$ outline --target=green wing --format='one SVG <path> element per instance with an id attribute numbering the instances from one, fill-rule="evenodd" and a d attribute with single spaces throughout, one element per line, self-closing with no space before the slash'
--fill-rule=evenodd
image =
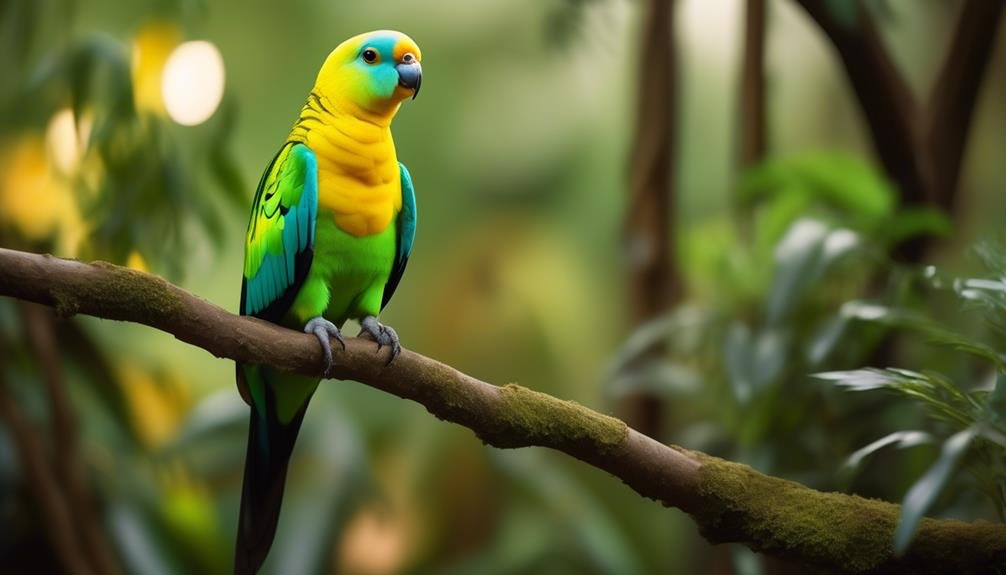
<path id="1" fill-rule="evenodd" d="M 414 189 L 410 174 L 406 167 L 400 163 L 402 199 L 402 208 L 398 215 L 396 223 L 396 255 L 390 276 L 385 286 L 382 298 L 382 309 L 388 304 L 401 280 L 412 251 L 417 224 L 417 215 Z"/>
<path id="2" fill-rule="evenodd" d="M 240 309 L 241 315 L 251 315 L 274 322 L 279 322 L 289 309 L 308 273 L 313 258 L 318 199 L 317 163 L 314 153 L 302 143 L 286 143 L 275 157 L 261 179 L 255 196 L 247 233 Z"/>

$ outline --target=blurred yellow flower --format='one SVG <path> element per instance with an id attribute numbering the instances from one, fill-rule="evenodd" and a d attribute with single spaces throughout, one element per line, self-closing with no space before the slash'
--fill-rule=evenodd
<path id="1" fill-rule="evenodd" d="M 138 250 L 133 250 L 129 255 L 126 262 L 127 267 L 143 272 L 149 273 L 149 269 L 144 257 L 142 255 Z"/>
<path id="2" fill-rule="evenodd" d="M 0 225 L 12 229 L 30 241 L 55 240 L 55 251 L 62 256 L 75 256 L 85 233 L 85 229 L 69 182 L 54 176 L 47 157 L 45 141 L 36 135 L 26 135 L 0 148 Z"/>
<path id="3" fill-rule="evenodd" d="M 140 440 L 147 448 L 155 450 L 174 438 L 179 426 L 192 404 L 192 399 L 187 387 L 171 375 L 158 379 L 146 370 L 132 364 L 125 364 L 120 367 L 122 387 L 129 409 L 129 418 L 136 433 Z"/>
<path id="4" fill-rule="evenodd" d="M 165 107 L 162 95 L 162 82 L 164 68 L 169 56 L 181 41 L 182 34 L 178 26 L 173 23 L 159 20 L 153 20 L 141 26 L 134 37 L 132 51 L 132 80 L 134 91 L 134 98 L 138 111 L 165 114 Z"/>

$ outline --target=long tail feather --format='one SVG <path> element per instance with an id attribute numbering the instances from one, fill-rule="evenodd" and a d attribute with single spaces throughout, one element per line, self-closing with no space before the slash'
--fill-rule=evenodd
<path id="1" fill-rule="evenodd" d="M 307 406 L 306 401 L 289 423 L 284 424 L 277 418 L 274 398 L 270 386 L 266 386 L 265 409 L 261 410 L 252 405 L 243 482 L 237 540 L 235 552 L 235 575 L 254 575 L 265 560 L 274 539 L 281 506 L 288 464 Z"/>

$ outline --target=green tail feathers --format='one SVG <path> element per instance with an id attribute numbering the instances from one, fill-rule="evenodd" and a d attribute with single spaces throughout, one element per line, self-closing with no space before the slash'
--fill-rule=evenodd
<path id="1" fill-rule="evenodd" d="M 257 572 L 266 558 L 275 536 L 283 495 L 288 463 L 307 408 L 310 395 L 305 398 L 299 408 L 288 418 L 281 418 L 274 386 L 266 383 L 254 394 L 255 400 L 250 410 L 250 421 L 235 556 L 235 575 L 252 575 Z"/>

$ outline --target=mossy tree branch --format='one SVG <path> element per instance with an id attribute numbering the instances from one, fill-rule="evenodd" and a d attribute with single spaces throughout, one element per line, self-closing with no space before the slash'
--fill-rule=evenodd
<path id="1" fill-rule="evenodd" d="M 542 446 L 561 451 L 616 476 L 640 494 L 691 514 L 705 537 L 713 542 L 741 542 L 758 551 L 836 572 L 935 572 L 980 573 L 1006 563 L 1006 526 L 1001 524 L 925 519 L 913 544 L 903 557 L 893 556 L 892 540 L 899 513 L 898 505 L 844 494 L 818 492 L 789 481 L 764 475 L 748 467 L 657 442 L 627 427 L 623 422 L 573 403 L 515 385 L 497 387 L 406 349 L 390 366 L 369 340 L 348 339 L 346 351 L 337 356 L 336 378 L 356 381 L 419 403 L 436 417 L 468 427 L 486 444 L 502 448 Z M 81 314 L 148 325 L 223 358 L 263 364 L 298 373 L 320 375 L 321 351 L 313 337 L 251 318 L 236 316 L 155 276 L 104 263 L 88 264 L 0 248 L 0 294 L 55 307 L 63 315 Z"/>

